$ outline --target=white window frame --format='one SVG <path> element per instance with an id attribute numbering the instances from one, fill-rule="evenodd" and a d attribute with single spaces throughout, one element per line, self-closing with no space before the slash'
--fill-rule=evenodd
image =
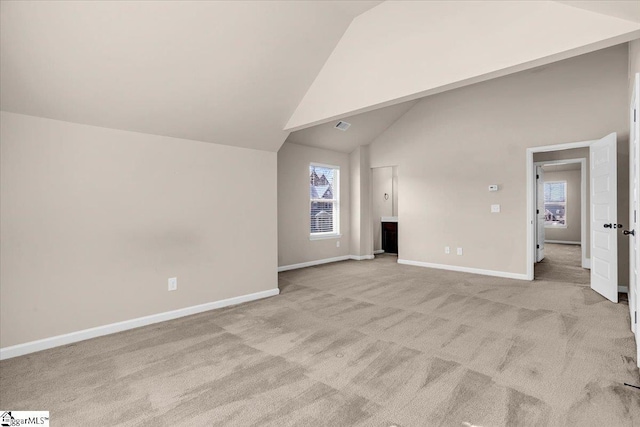
<path id="1" fill-rule="evenodd" d="M 568 216 L 568 182 L 565 180 L 555 180 L 551 181 L 545 181 L 544 184 L 551 184 L 564 183 L 564 196 L 565 202 L 564 200 L 565 224 L 547 224 L 545 220 L 545 228 L 554 229 L 563 228 L 567 228 Z M 554 202 L 557 203 L 563 203 L 561 202 Z M 554 203 L 553 201 L 549 203 Z M 546 207 L 546 202 L 545 205 Z"/>
<path id="2" fill-rule="evenodd" d="M 312 167 L 317 167 L 334 169 L 334 176 L 332 190 L 334 199 L 311 199 L 309 194 L 308 218 L 311 222 L 311 214 L 312 204 L 315 202 L 324 203 L 331 202 L 333 207 L 332 215 L 333 221 L 333 232 L 322 232 L 312 233 L 311 231 L 309 236 L 310 240 L 315 240 L 339 238 L 343 235 L 340 234 L 340 166 L 312 162 L 307 169 L 307 178 L 309 178 L 309 172 Z M 311 230 L 311 223 L 309 223 L 308 230 Z"/>

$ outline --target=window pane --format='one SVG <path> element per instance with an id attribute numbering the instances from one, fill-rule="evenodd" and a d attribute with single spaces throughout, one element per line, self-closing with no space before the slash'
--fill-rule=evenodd
<path id="1" fill-rule="evenodd" d="M 567 187 L 566 182 L 544 182 L 545 214 L 545 225 L 552 226 L 566 226 L 566 203 Z"/>
<path id="2" fill-rule="evenodd" d="M 566 196 L 566 182 L 550 182 L 548 183 L 544 183 L 544 194 L 545 202 L 566 202 L 565 198 Z"/>
<path id="3" fill-rule="evenodd" d="M 333 199 L 334 169 L 315 166 L 310 166 L 310 199 Z"/>
<path id="4" fill-rule="evenodd" d="M 325 233 L 334 231 L 333 222 L 333 203 L 331 202 L 323 203 L 325 202 L 312 202 L 310 214 L 311 233 Z"/>

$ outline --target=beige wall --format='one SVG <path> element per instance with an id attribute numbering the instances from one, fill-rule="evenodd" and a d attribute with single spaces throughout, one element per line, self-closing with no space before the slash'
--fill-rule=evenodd
<path id="1" fill-rule="evenodd" d="M 394 198 L 393 193 L 393 167 L 371 168 L 372 176 L 372 199 L 373 245 L 374 252 L 382 249 L 381 238 L 381 216 L 393 216 L 393 202 Z M 388 199 L 383 198 L 386 192 Z"/>
<path id="2" fill-rule="evenodd" d="M 393 200 L 393 210 L 392 214 L 393 216 L 397 216 L 398 212 L 398 170 L 397 166 L 393 166 L 392 169 L 393 178 L 392 182 Z"/>
<path id="3" fill-rule="evenodd" d="M 589 148 L 586 147 L 582 148 L 545 152 L 534 153 L 534 162 L 559 160 L 576 159 L 582 158 L 586 159 L 586 165 L 585 169 L 586 179 L 586 206 L 588 207 L 586 213 L 586 256 L 588 260 L 590 257 L 590 229 L 591 231 L 590 223 L 591 219 L 590 210 L 590 168 L 589 170 L 590 161 Z M 619 193 L 618 204 L 619 205 L 618 209 L 621 209 L 628 205 L 626 200 L 625 193 Z M 619 171 L 619 175 L 628 176 L 628 166 L 626 170 Z M 618 215 L 621 219 L 626 217 Z M 619 137 L 619 145 L 621 139 Z"/>
<path id="4" fill-rule="evenodd" d="M 362 257 L 368 257 L 373 255 L 373 236 L 371 189 L 371 176 L 369 146 L 358 146 L 349 156 L 351 179 L 351 230 L 350 247 L 351 255 Z"/>
<path id="5" fill-rule="evenodd" d="M 0 142 L 1 158 L 0 346 L 4 347 L 111 323 L 276 288 L 277 213 L 276 208 L 276 153 L 108 129 L 2 112 Z M 167 292 L 167 278 L 178 277 L 178 291 Z"/>
<path id="6" fill-rule="evenodd" d="M 526 148 L 531 147 L 597 139 L 611 132 L 619 132 L 619 185 L 628 179 L 628 140 L 627 87 L 628 49 L 625 44 L 543 67 L 425 98 L 384 132 L 370 146 L 371 167 L 397 164 L 400 172 L 399 189 L 399 246 L 402 259 L 525 274 L 527 269 Z M 443 246 L 464 247 L 464 255 L 444 254 Z M 501 204 L 502 213 L 490 214 L 490 204 Z M 500 191 L 493 193 L 487 191 L 488 184 L 500 184 Z M 620 275 L 622 282 L 627 274 L 621 270 Z"/>
<path id="7" fill-rule="evenodd" d="M 278 266 L 284 266 L 342 256 L 349 255 L 350 231 L 350 167 L 348 154 L 289 143 L 285 143 L 278 153 Z M 309 187 L 309 163 L 322 163 L 340 167 L 340 231 L 343 237 L 336 239 L 310 240 Z M 340 242 L 340 248 L 336 247 L 336 242 Z"/>
<path id="8" fill-rule="evenodd" d="M 544 182 L 557 181 L 564 181 L 567 183 L 566 221 L 566 227 L 557 227 L 549 226 L 545 227 L 545 241 L 551 240 L 581 243 L 581 170 L 569 170 L 565 171 L 551 172 L 544 171 Z"/>
<path id="9" fill-rule="evenodd" d="M 629 74 L 630 80 L 636 73 L 640 73 L 640 39 L 636 39 L 629 43 Z"/>

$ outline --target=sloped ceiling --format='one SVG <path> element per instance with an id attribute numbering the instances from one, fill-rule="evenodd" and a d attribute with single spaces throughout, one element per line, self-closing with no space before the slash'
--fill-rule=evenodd
<path id="1" fill-rule="evenodd" d="M 560 3 L 571 6 L 576 7 L 611 16 L 635 22 L 640 22 L 640 2 L 637 0 L 625 0 L 605 1 L 591 0 L 569 1 L 555 0 Z"/>
<path id="2" fill-rule="evenodd" d="M 291 133 L 286 141 L 293 143 L 342 152 L 350 153 L 360 145 L 367 145 L 383 132 L 419 101 L 415 100 L 402 103 L 353 116 L 344 117 L 340 119 L 352 124 L 347 131 L 342 131 L 335 128 L 337 120 Z"/>
<path id="3" fill-rule="evenodd" d="M 355 19 L 325 64 L 286 126 L 287 130 L 295 131 L 334 120 L 542 65 L 618 44 L 640 37 L 640 23 L 618 17 L 634 14 L 610 2 L 589 6 L 587 2 L 574 2 L 570 5 L 552 1 L 387 1 L 362 14 Z"/>
<path id="4" fill-rule="evenodd" d="M 1 108 L 6 111 L 99 126 L 272 151 L 277 151 L 289 133 L 282 129 L 354 17 L 376 5 L 380 1 L 212 1 L 208 2 L 120 1 L 1 1 L 0 38 Z"/>

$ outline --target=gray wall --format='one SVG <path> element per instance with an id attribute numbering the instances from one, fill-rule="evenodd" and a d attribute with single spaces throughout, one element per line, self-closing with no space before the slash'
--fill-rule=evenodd
<path id="1" fill-rule="evenodd" d="M 581 170 L 568 170 L 566 171 L 549 172 L 545 171 L 544 176 L 545 182 L 556 181 L 566 181 L 567 185 L 566 218 L 566 227 L 561 227 L 549 226 L 545 227 L 545 240 L 551 240 L 581 243 Z"/>
<path id="2" fill-rule="evenodd" d="M 371 168 L 391 164 L 399 166 L 399 246 L 402 259 L 523 274 L 527 271 L 526 148 L 531 147 L 598 139 L 611 132 L 617 132 L 619 140 L 619 190 L 625 195 L 621 182 L 628 181 L 628 137 L 627 92 L 628 46 L 622 45 L 545 66 L 425 98 L 392 125 L 370 145 Z M 464 255 L 444 254 L 443 246 L 464 247 Z M 502 213 L 490 214 L 490 204 L 501 203 Z M 500 184 L 501 190 L 495 193 L 487 192 L 488 184 Z M 626 282 L 627 271 L 620 270 L 621 282 Z"/>
<path id="3" fill-rule="evenodd" d="M 284 266 L 342 256 L 349 255 L 350 243 L 350 167 L 348 154 L 289 143 L 285 143 L 277 153 L 278 161 L 278 266 Z M 343 237 L 336 239 L 310 240 L 309 193 L 309 163 L 322 163 L 340 167 L 340 231 Z M 336 241 L 340 241 L 340 248 L 336 247 Z"/>
<path id="4" fill-rule="evenodd" d="M 277 244 L 276 177 L 276 153 L 102 128 L 2 112 L 0 121 L 1 181 L 0 232 L 2 236 L 0 252 L 0 346 L 4 347 L 130 319 L 277 288 L 276 257 Z M 168 277 L 178 277 L 178 291 L 167 292 Z"/>

